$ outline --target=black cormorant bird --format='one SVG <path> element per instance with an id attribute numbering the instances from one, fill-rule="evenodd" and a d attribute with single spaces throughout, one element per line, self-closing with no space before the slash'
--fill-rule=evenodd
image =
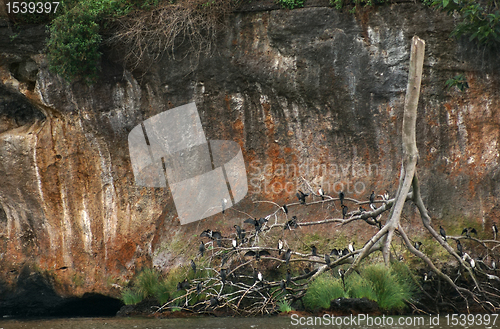
<path id="1" fill-rule="evenodd" d="M 348 249 L 350 253 L 353 253 L 355 250 L 354 246 L 355 242 L 351 242 L 348 246 Z"/>
<path id="2" fill-rule="evenodd" d="M 370 204 L 374 203 L 375 199 L 375 194 L 373 190 L 372 191 L 372 192 L 370 196 L 369 195 Z"/>
<path id="3" fill-rule="evenodd" d="M 202 282 L 198 282 L 196 288 L 197 293 L 200 294 L 202 290 Z"/>
<path id="4" fill-rule="evenodd" d="M 177 291 L 182 290 L 186 290 L 190 288 L 190 285 L 187 279 L 186 279 L 183 281 L 178 283 L 177 287 Z"/>
<path id="5" fill-rule="evenodd" d="M 196 272 L 196 265 L 194 261 L 195 260 L 191 260 L 191 267 L 193 270 L 195 274 Z"/>
<path id="6" fill-rule="evenodd" d="M 287 249 L 286 253 L 285 254 L 285 262 L 288 266 L 291 256 L 291 249 Z"/>
<path id="7" fill-rule="evenodd" d="M 217 231 L 213 231 L 209 229 L 205 230 L 200 234 L 200 237 L 207 237 L 211 239 L 212 240 L 216 240 L 218 246 L 220 247 L 221 245 L 221 241 L 222 237 L 221 233 Z"/>
<path id="8" fill-rule="evenodd" d="M 331 263 L 330 256 L 329 254 L 325 254 L 324 256 L 327 267 L 328 265 L 329 267 Z"/>
<path id="9" fill-rule="evenodd" d="M 494 237 L 494 239 L 495 241 L 498 233 L 498 229 L 496 223 L 493 223 L 492 228 L 493 233 Z"/>
<path id="10" fill-rule="evenodd" d="M 463 248 L 461 243 L 458 239 L 456 242 L 457 242 L 457 247 L 458 253 L 461 257 L 463 254 Z"/>
<path id="11" fill-rule="evenodd" d="M 254 225 L 256 232 L 259 232 L 261 229 L 263 224 L 267 222 L 268 222 L 268 220 L 264 218 L 260 218 L 259 220 L 251 218 L 249 218 L 245 220 L 244 223 L 248 223 Z"/>
<path id="12" fill-rule="evenodd" d="M 205 250 L 205 246 L 203 241 L 202 240 L 199 246 L 199 250 L 202 257 L 203 255 Z"/>
<path id="13" fill-rule="evenodd" d="M 341 276 L 342 282 L 345 288 L 345 280 L 344 282 L 345 273 L 344 269 L 341 268 L 340 267 L 338 271 L 340 278 Z"/>
<path id="14" fill-rule="evenodd" d="M 318 194 L 320 195 L 322 200 L 326 199 L 324 197 L 324 193 L 320 185 L 319 187 Z"/>
<path id="15" fill-rule="evenodd" d="M 280 238 L 278 241 L 278 248 L 279 254 L 280 256 L 283 248 L 283 242 Z"/>
<path id="16" fill-rule="evenodd" d="M 414 244 L 414 246 L 416 250 L 420 250 L 420 248 L 422 244 L 420 241 L 416 241 Z"/>
<path id="17" fill-rule="evenodd" d="M 220 274 L 222 282 L 225 283 L 225 282 L 227 278 L 227 276 L 226 269 L 221 269 Z"/>
<path id="18" fill-rule="evenodd" d="M 213 307 L 217 306 L 219 302 L 219 299 L 218 301 L 217 297 L 212 296 L 211 298 L 210 296 L 210 306 Z"/>
<path id="19" fill-rule="evenodd" d="M 345 256 L 349 254 L 349 250 L 346 248 L 345 247 L 342 251 L 341 256 Z"/>
<path id="20" fill-rule="evenodd" d="M 243 232 L 240 226 L 238 225 L 234 225 L 234 227 L 237 233 L 237 237 L 241 240 L 242 240 L 242 232 Z"/>
<path id="21" fill-rule="evenodd" d="M 339 193 L 339 197 L 341 204 L 342 207 L 344 201 L 345 195 L 343 191 L 340 191 Z"/>
<path id="22" fill-rule="evenodd" d="M 317 256 L 317 249 L 313 244 L 311 248 L 312 252 L 312 256 Z"/>
<path id="23" fill-rule="evenodd" d="M 299 191 L 296 194 L 296 195 L 301 204 L 306 204 L 306 197 L 310 195 L 308 193 L 306 194 L 301 191 L 302 190 L 297 190 Z"/>
<path id="24" fill-rule="evenodd" d="M 282 208 L 285 214 L 288 214 L 288 209 L 286 204 L 284 204 Z"/>
<path id="25" fill-rule="evenodd" d="M 291 282 L 291 273 L 290 269 L 287 269 L 286 280 L 287 285 L 289 285 Z"/>
<path id="26" fill-rule="evenodd" d="M 462 235 L 464 235 L 465 232 L 466 237 L 469 238 L 470 238 L 470 234 L 476 234 L 477 236 L 477 230 L 474 228 L 468 227 L 470 228 L 465 227 L 467 228 L 464 228 L 461 234 Z"/>
<path id="27" fill-rule="evenodd" d="M 291 230 L 292 228 L 296 228 L 298 227 L 297 222 L 297 217 L 295 216 L 293 216 L 291 220 L 290 220 L 285 223 L 284 230 L 290 229 Z"/>
<path id="28" fill-rule="evenodd" d="M 335 248 L 333 248 L 330 254 L 330 255 L 337 256 L 338 258 L 339 254 L 339 250 Z"/>
<path id="29" fill-rule="evenodd" d="M 366 209 L 360 206 L 359 209 L 361 215 L 363 212 L 366 212 Z"/>
<path id="30" fill-rule="evenodd" d="M 222 212 L 224 215 L 226 207 L 226 206 L 228 202 L 228 200 L 224 198 L 222 200 Z"/>
<path id="31" fill-rule="evenodd" d="M 345 219 L 347 215 L 348 209 L 348 207 L 342 204 L 341 206 L 342 208 L 342 213 L 343 219 Z"/>
<path id="32" fill-rule="evenodd" d="M 383 193 L 383 197 L 385 201 L 389 200 L 389 194 L 388 190 L 385 190 L 384 195 Z"/>
<path id="33" fill-rule="evenodd" d="M 261 250 L 255 251 L 251 250 L 247 252 L 246 252 L 244 256 L 248 256 L 255 257 L 256 260 L 260 260 L 260 257 L 263 256 L 270 256 L 270 253 L 266 250 Z"/>
<path id="34" fill-rule="evenodd" d="M 445 242 L 446 240 L 446 233 L 443 227 L 441 225 L 440 227 L 440 234 L 443 238 Z"/>
<path id="35" fill-rule="evenodd" d="M 286 282 L 285 280 L 281 280 L 280 283 L 280 288 L 285 291 L 286 291 Z"/>

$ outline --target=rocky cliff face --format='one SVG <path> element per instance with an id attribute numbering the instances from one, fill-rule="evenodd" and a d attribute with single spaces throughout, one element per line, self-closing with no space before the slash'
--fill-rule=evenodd
<path id="1" fill-rule="evenodd" d="M 213 55 L 202 58 L 196 67 L 190 59 L 177 60 L 165 59 L 154 65 L 148 74 L 128 72 L 104 57 L 101 81 L 91 87 L 78 83 L 69 84 L 49 72 L 43 51 L 44 27 L 29 27 L 17 32 L 3 20 L 0 25 L 0 252 L 1 279 L 7 283 L 15 282 L 22 267 L 30 264 L 56 278 L 54 284 L 61 295 L 78 295 L 91 291 L 117 295 L 116 287 L 131 277 L 136 269 L 153 264 L 163 269 L 182 264 L 199 240 L 194 235 L 207 227 L 218 228 L 227 233 L 247 216 L 232 210 L 185 226 L 180 226 L 169 190 L 135 186 L 128 149 L 127 134 L 144 120 L 166 110 L 192 101 L 196 102 L 207 139 L 233 140 L 241 144 L 248 172 L 249 194 L 236 208 L 258 216 L 263 209 L 255 200 L 271 200 L 281 203 L 293 200 L 297 188 L 303 188 L 301 176 L 331 194 L 343 189 L 350 196 L 365 200 L 371 191 L 396 190 L 400 163 L 400 131 L 409 57 L 410 39 L 416 34 L 427 42 L 418 121 L 419 173 L 422 181 L 423 193 L 433 218 L 445 220 L 464 218 L 487 226 L 498 217 L 500 125 L 500 70 L 495 53 L 447 38 L 454 24 L 451 19 L 413 2 L 402 2 L 370 9 L 356 15 L 339 12 L 325 4 L 296 10 L 251 10 L 251 6 L 232 15 Z M 445 88 L 445 81 L 461 73 L 467 77 L 470 88 L 464 92 Z M 299 214 L 320 217 L 332 214 L 331 210 L 310 211 Z"/>

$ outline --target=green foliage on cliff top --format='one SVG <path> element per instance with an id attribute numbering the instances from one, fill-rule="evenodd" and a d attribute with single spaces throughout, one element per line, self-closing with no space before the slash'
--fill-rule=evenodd
<path id="1" fill-rule="evenodd" d="M 458 15 L 459 21 L 455 28 L 452 32 L 452 36 L 468 36 L 470 40 L 477 40 L 479 43 L 494 46 L 500 44 L 500 11 L 497 2 L 493 0 L 423 0 L 426 5 L 445 11 L 450 15 Z"/>

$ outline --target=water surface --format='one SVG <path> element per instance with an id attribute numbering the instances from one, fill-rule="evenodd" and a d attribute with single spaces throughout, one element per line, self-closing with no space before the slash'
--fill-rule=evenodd
<path id="1" fill-rule="evenodd" d="M 0 329 L 25 329 L 29 328 L 38 329 L 146 329 L 162 329 L 166 328 L 177 329 L 200 329 L 225 328 L 229 329 L 264 328 L 276 329 L 283 328 L 289 329 L 294 328 L 337 328 L 348 329 L 391 328 L 436 329 L 487 329 L 500 327 L 498 319 L 493 325 L 493 317 L 491 317 L 489 325 L 479 324 L 479 320 L 485 321 L 484 315 L 476 315 L 474 319 L 460 323 L 460 318 L 455 318 L 457 325 L 451 325 L 452 316 L 441 315 L 437 317 L 419 317 L 415 316 L 397 317 L 371 317 L 372 322 L 362 321 L 355 317 L 343 317 L 329 318 L 328 316 L 320 318 L 299 318 L 295 314 L 293 318 L 289 316 L 259 317 L 250 317 L 246 318 L 238 317 L 207 317 L 164 319 L 138 318 L 76 318 L 54 319 L 35 319 L 27 320 L 5 319 L 0 320 Z M 338 325 L 334 322 L 343 323 Z"/>

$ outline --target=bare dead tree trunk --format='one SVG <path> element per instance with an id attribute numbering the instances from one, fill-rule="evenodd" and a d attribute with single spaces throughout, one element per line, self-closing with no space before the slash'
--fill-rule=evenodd
<path id="1" fill-rule="evenodd" d="M 349 274 L 359 265 L 360 261 L 373 251 L 373 246 L 381 244 L 382 251 L 385 263 L 388 265 L 390 261 L 390 245 L 392 241 L 395 230 L 399 227 L 402 210 L 412 183 L 418 157 L 418 150 L 416 144 L 416 122 L 418 102 L 419 97 L 425 49 L 425 42 L 416 36 L 413 36 L 410 55 L 409 76 L 404 108 L 402 140 L 403 152 L 403 160 L 401 170 L 401 178 L 393 206 L 386 224 L 364 247 L 355 261 L 345 274 Z"/>
<path id="2" fill-rule="evenodd" d="M 425 42 L 416 36 L 413 36 L 410 55 L 409 76 L 407 90 L 405 100 L 403 121 L 402 140 L 403 154 L 402 173 L 401 178 L 403 182 L 399 187 L 397 192 L 395 205 L 392 209 L 390 216 L 386 226 L 388 226 L 388 233 L 383 245 L 383 255 L 385 263 L 389 265 L 390 257 L 390 246 L 394 232 L 399 227 L 402 210 L 408 193 L 412 184 L 418 158 L 418 151 L 416 143 L 416 123 L 418 102 L 420 93 L 420 89 L 425 49 Z"/>

